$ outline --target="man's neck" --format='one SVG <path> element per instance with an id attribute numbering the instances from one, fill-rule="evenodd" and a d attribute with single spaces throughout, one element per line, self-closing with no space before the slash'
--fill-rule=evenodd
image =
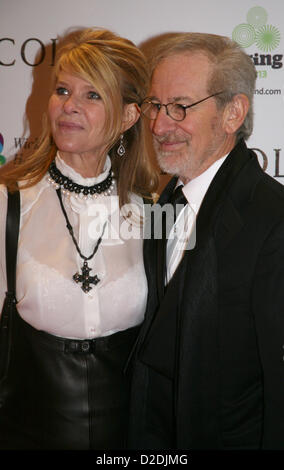
<path id="1" fill-rule="evenodd" d="M 185 184 L 199 176 L 210 168 L 214 163 L 230 153 L 236 145 L 236 140 L 235 135 L 230 135 L 224 142 L 222 146 L 215 152 L 200 164 L 199 168 L 194 168 L 190 169 L 186 175 L 179 175 L 179 179 Z"/>

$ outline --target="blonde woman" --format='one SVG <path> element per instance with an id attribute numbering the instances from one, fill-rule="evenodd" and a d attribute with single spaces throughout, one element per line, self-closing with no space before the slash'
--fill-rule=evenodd
<path id="1" fill-rule="evenodd" d="M 139 105 L 147 94 L 148 74 L 143 55 L 133 43 L 106 30 L 87 29 L 72 37 L 59 52 L 54 72 L 54 80 L 42 142 L 37 152 L 21 161 L 2 168 L 0 175 L 0 305 L 3 336 L 3 319 L 8 305 L 13 305 L 9 328 L 11 337 L 6 351 L 2 351 L 2 379 L 0 383 L 0 449 L 107 449 L 124 447 L 128 418 L 128 400 L 129 378 L 123 372 L 126 360 L 143 318 L 147 295 L 147 287 L 142 254 L 143 236 L 122 237 L 119 229 L 127 222 L 130 231 L 140 217 L 133 222 L 131 212 L 121 210 L 130 203 L 143 212 L 143 196 L 152 192 L 156 186 L 156 176 L 147 159 Z M 15 286 L 7 286 L 5 242 L 5 234 L 8 193 L 16 195 L 17 183 L 20 189 L 20 223 Z M 8 252 L 7 269 L 12 266 Z"/>

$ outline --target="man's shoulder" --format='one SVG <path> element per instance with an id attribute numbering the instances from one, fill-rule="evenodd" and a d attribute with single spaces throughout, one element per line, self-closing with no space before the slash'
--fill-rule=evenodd
<path id="1" fill-rule="evenodd" d="M 263 172 L 263 183 L 280 197 L 284 197 L 284 185 L 279 181 L 265 172 Z"/>
<path id="2" fill-rule="evenodd" d="M 252 181 L 251 191 L 247 195 L 250 197 L 242 200 L 243 204 L 240 213 L 243 214 L 244 218 L 248 220 L 254 221 L 256 230 L 264 233 L 271 227 L 284 223 L 284 186 L 260 168 L 259 173 L 259 177 Z"/>
<path id="3" fill-rule="evenodd" d="M 243 142 L 240 148 L 243 159 L 242 164 L 239 166 L 235 176 L 234 175 L 231 181 L 231 185 L 228 191 L 231 197 L 237 202 L 242 205 L 246 205 L 250 202 L 255 202 L 263 207 L 278 208 L 282 211 L 284 211 L 284 187 L 281 183 L 264 171 L 259 162 L 257 156 L 253 150 L 246 147 Z M 233 169 L 238 165 L 238 159 L 235 157 L 235 165 L 232 165 Z"/>
<path id="4" fill-rule="evenodd" d="M 278 181 L 267 173 L 263 172 L 262 178 L 259 181 L 259 183 L 256 188 L 256 197 L 266 206 L 276 207 L 280 209 L 280 210 L 284 212 L 284 186 Z"/>

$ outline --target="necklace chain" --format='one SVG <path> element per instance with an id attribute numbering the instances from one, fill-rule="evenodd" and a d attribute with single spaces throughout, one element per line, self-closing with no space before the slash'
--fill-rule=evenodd
<path id="1" fill-rule="evenodd" d="M 62 199 L 61 190 L 59 187 L 56 191 L 59 199 L 61 208 L 66 221 L 66 225 L 73 242 L 79 255 L 84 261 L 83 265 L 81 268 L 82 274 L 76 273 L 73 276 L 73 280 L 77 283 L 81 282 L 82 286 L 81 287 L 84 293 L 88 293 L 92 288 L 90 284 L 96 285 L 100 280 L 97 275 L 91 277 L 89 274 L 92 268 L 90 268 L 87 262 L 92 259 L 95 255 L 99 247 L 102 240 L 106 225 L 107 222 L 105 222 L 103 228 L 102 233 L 97 242 L 95 246 L 91 255 L 87 257 L 82 253 L 80 249 L 77 241 L 74 235 L 73 227 L 71 225 L 64 207 Z"/>
<path id="2" fill-rule="evenodd" d="M 56 167 L 55 161 L 52 161 L 50 165 L 48 170 L 49 174 L 48 180 L 56 189 L 61 188 L 63 193 L 68 196 L 70 196 L 70 193 L 75 193 L 75 197 L 80 197 L 85 198 L 92 197 L 96 198 L 99 194 L 104 194 L 105 196 L 110 195 L 114 187 L 113 173 L 111 168 L 106 179 L 99 183 L 97 183 L 91 186 L 86 186 L 78 184 L 74 182 L 68 177 L 62 174 L 60 170 Z"/>

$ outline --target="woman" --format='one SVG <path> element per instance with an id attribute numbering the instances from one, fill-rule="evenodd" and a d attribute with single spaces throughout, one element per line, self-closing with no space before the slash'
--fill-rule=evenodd
<path id="1" fill-rule="evenodd" d="M 0 449 L 92 449 L 123 448 L 125 444 L 128 398 L 128 378 L 123 372 L 126 360 L 137 335 L 138 327 L 142 320 L 146 301 L 146 282 L 142 258 L 141 216 L 143 204 L 142 196 L 156 189 L 156 177 L 146 157 L 139 105 L 147 93 L 148 75 L 143 55 L 131 42 L 105 30 L 88 30 L 82 32 L 62 48 L 57 58 L 53 91 L 49 100 L 48 117 L 41 145 L 35 153 L 22 161 L 2 168 L 0 177 L 0 312 L 7 288 L 5 253 L 5 233 L 8 191 L 15 192 L 18 182 L 20 189 L 20 228 L 18 248 L 15 301 L 17 305 L 13 310 L 12 335 L 7 374 L 3 373 L 0 385 Z M 120 235 L 122 226 L 127 236 Z M 135 229 L 136 236 L 128 236 Z"/>

